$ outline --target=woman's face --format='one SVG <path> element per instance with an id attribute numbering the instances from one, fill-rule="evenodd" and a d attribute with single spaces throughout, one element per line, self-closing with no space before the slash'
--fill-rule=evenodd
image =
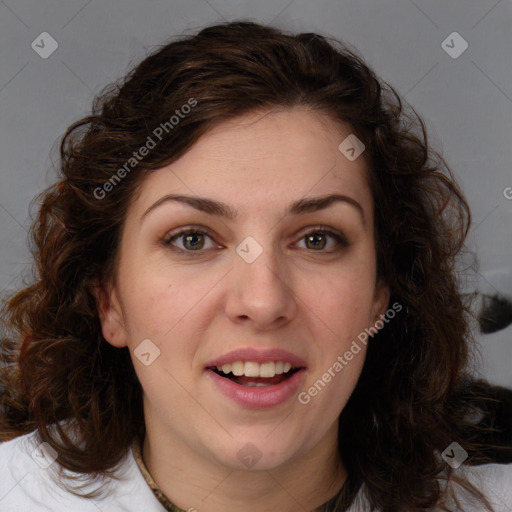
<path id="1" fill-rule="evenodd" d="M 367 348 L 357 337 L 385 312 L 389 297 L 387 289 L 377 284 L 373 223 L 373 207 L 363 155 L 351 162 L 337 147 L 351 132 L 349 125 L 343 128 L 318 113 L 298 108 L 247 115 L 219 125 L 205 135 L 179 160 L 147 175 L 128 211 L 122 236 L 116 284 L 101 311 L 104 337 L 116 347 L 128 346 L 144 395 L 146 428 L 164 442 L 184 447 L 196 455 L 231 468 L 273 469 L 318 451 L 320 446 L 337 442 L 337 420 L 359 378 Z M 342 199 L 315 206 L 309 200 L 338 193 Z M 187 196 L 197 203 L 172 200 L 169 195 Z M 194 228 L 203 233 L 179 235 L 179 231 Z M 213 202 L 220 204 L 233 215 L 222 215 Z"/>

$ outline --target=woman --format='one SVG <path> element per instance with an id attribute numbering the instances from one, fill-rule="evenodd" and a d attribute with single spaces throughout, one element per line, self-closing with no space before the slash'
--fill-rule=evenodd
<path id="1" fill-rule="evenodd" d="M 396 91 L 379 80 L 354 51 L 314 34 L 288 35 L 276 29 L 246 22 L 232 22 L 206 28 L 197 35 L 178 39 L 150 54 L 120 85 L 109 88 L 94 102 L 92 114 L 71 126 L 61 141 L 61 178 L 42 195 L 39 216 L 32 229 L 37 269 L 35 283 L 10 298 L 3 315 L 13 334 L 4 343 L 0 508 L 4 510 L 75 510 L 320 511 L 507 510 L 512 472 L 510 465 L 486 464 L 488 446 L 478 443 L 474 394 L 468 384 L 471 343 L 467 311 L 457 287 L 454 263 L 470 224 L 467 203 L 442 158 L 429 147 L 423 122 L 403 109 Z"/>

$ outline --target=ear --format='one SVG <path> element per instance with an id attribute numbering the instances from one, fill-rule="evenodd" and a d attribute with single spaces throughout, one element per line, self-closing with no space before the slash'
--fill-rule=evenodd
<path id="1" fill-rule="evenodd" d="M 107 342 L 114 346 L 119 348 L 127 346 L 127 338 L 122 311 L 118 297 L 118 293 L 115 285 L 109 285 L 107 288 L 96 279 L 91 286 L 91 291 L 96 299 L 96 303 L 102 329 L 103 336 Z"/>
<path id="2" fill-rule="evenodd" d="M 384 315 L 388 309 L 390 297 L 390 291 L 388 286 L 383 282 L 379 280 L 376 285 L 372 310 L 372 321 L 375 326 L 376 321 L 380 319 L 381 315 Z"/>

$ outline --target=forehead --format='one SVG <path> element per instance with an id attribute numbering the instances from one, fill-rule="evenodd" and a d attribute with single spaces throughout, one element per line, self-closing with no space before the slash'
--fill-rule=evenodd
<path id="1" fill-rule="evenodd" d="M 297 107 L 290 109 L 274 109 L 253 112 L 221 123 L 202 136 L 193 147 L 194 158 L 201 159 L 243 162 L 248 160 L 270 162 L 275 158 L 285 157 L 290 164 L 295 164 L 297 168 L 303 167 L 299 163 L 306 159 L 304 165 L 313 161 L 315 167 L 328 161 L 332 162 L 339 152 L 338 147 L 342 140 L 352 133 L 350 125 L 334 121 L 325 115 L 304 107 Z"/>
<path id="2" fill-rule="evenodd" d="M 367 182 L 367 169 L 363 156 L 351 162 L 338 148 L 341 142 L 352 133 L 350 125 L 335 122 L 325 115 L 303 108 L 254 112 L 220 123 L 202 136 L 184 155 L 170 165 L 152 172 L 142 182 L 137 207 L 138 211 L 167 193 L 184 193 L 192 195 L 215 197 L 231 204 L 243 213 L 247 210 L 265 210 L 273 205 L 289 204 L 300 197 L 333 193 L 347 194 L 370 208 L 371 196 Z"/>

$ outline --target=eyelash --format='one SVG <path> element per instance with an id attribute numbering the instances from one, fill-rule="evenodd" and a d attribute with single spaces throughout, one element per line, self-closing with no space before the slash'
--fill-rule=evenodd
<path id="1" fill-rule="evenodd" d="M 213 239 L 212 234 L 206 229 L 190 228 L 190 227 L 181 230 L 175 233 L 171 233 L 164 238 L 161 242 L 167 247 L 172 247 L 173 251 L 179 254 L 199 256 L 205 253 L 208 249 L 194 251 L 181 249 L 174 246 L 172 246 L 172 242 L 177 239 L 186 235 L 195 234 L 205 235 Z M 318 234 L 331 236 L 339 245 L 337 248 L 329 250 L 311 250 L 311 252 L 317 252 L 320 254 L 331 254 L 349 246 L 349 244 L 345 236 L 326 227 L 326 226 L 319 225 L 312 228 L 301 236 L 299 240 L 303 240 L 307 236 Z"/>

